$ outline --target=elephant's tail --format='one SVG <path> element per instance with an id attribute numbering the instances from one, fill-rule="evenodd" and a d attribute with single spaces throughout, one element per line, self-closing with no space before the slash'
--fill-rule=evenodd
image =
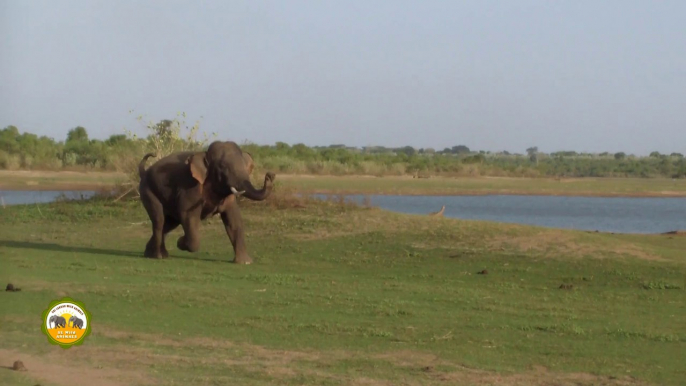
<path id="1" fill-rule="evenodd" d="M 145 170 L 145 164 L 148 158 L 157 156 L 153 153 L 147 153 L 142 159 L 140 162 L 138 168 L 139 176 L 142 180 Z"/>

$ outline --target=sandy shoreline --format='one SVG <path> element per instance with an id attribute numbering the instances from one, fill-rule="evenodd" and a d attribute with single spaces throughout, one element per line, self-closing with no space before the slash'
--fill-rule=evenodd
<path id="1" fill-rule="evenodd" d="M 647 192 L 625 193 L 601 192 L 577 192 L 573 191 L 563 192 L 529 191 L 503 190 L 480 190 L 476 191 L 468 190 L 450 191 L 420 190 L 400 192 L 358 190 L 350 189 L 342 190 L 320 189 L 311 189 L 303 188 L 297 190 L 298 193 L 305 194 L 340 195 L 383 195 L 390 196 L 394 195 L 413 196 L 486 196 L 503 195 L 526 196 L 556 196 L 579 197 L 632 198 L 686 198 L 686 192 Z M 113 184 L 101 183 L 66 183 L 51 185 L 18 185 L 4 186 L 0 183 L 0 191 L 61 191 L 65 192 L 74 191 L 97 191 L 113 187 Z"/>
<path id="2" fill-rule="evenodd" d="M 504 195 L 527 196 L 593 197 L 618 198 L 686 198 L 686 193 L 676 192 L 663 193 L 657 192 L 622 193 L 590 192 L 548 192 L 542 191 L 538 192 L 526 191 L 514 191 L 510 190 L 504 191 L 495 190 L 483 191 L 473 191 L 439 192 L 432 191 L 420 192 L 377 192 L 346 190 L 344 191 L 313 189 L 313 190 L 303 189 L 300 193 L 312 194 L 335 195 L 391 195 L 414 196 L 443 196 L 447 197 L 456 196 L 489 196 Z"/>
<path id="3" fill-rule="evenodd" d="M 579 178 L 560 179 L 548 178 L 535 179 L 506 177 L 450 177 L 438 176 L 427 179 L 417 179 L 417 186 L 408 185 L 409 181 L 413 180 L 413 176 L 389 176 L 385 177 L 367 176 L 329 176 L 278 174 L 277 179 L 285 182 L 287 187 L 305 194 L 350 195 L 466 196 L 507 195 L 538 196 L 610 197 L 647 198 L 686 198 L 686 190 L 667 190 L 673 186 L 659 186 L 655 190 L 635 191 L 615 191 L 623 188 L 610 186 L 615 181 L 629 181 L 621 179 Z M 110 188 L 125 180 L 126 176 L 122 173 L 95 171 L 30 171 L 24 170 L 14 171 L 0 170 L 0 191 L 90 191 Z M 590 191 L 587 186 L 574 189 L 552 188 L 550 184 L 537 188 L 519 189 L 515 186 L 478 186 L 479 180 L 488 183 L 495 181 L 521 181 L 522 186 L 531 183 L 547 183 L 552 182 L 566 184 L 592 182 L 607 183 L 606 187 Z M 336 187 L 310 186 L 318 178 L 325 180 L 321 185 L 327 185 L 326 181 L 347 180 L 351 183 L 340 188 Z M 471 183 L 471 186 L 420 186 L 426 181 L 430 181 L 432 185 L 437 181 L 445 181 L 448 185 L 461 180 Z M 369 186 L 369 182 L 377 179 L 384 182 L 382 187 Z M 351 188 L 356 181 L 364 182 L 365 187 Z M 388 181 L 398 181 L 402 186 L 389 185 Z M 305 186 L 299 186 L 298 181 L 303 181 Z"/>

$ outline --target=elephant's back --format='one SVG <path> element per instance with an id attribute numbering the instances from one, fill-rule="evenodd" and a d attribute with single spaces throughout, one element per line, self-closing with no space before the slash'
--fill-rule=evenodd
<path id="1" fill-rule="evenodd" d="M 196 153 L 188 150 L 183 152 L 173 153 L 162 158 L 152 165 L 148 170 L 153 169 L 158 169 L 168 165 L 184 165 L 190 156 Z"/>
<path id="2" fill-rule="evenodd" d="M 187 163 L 188 158 L 195 153 L 193 152 L 177 152 L 162 158 L 146 170 L 146 180 L 155 181 L 155 184 L 165 184 L 174 179 L 183 178 L 187 177 L 186 174 L 190 176 L 189 167 Z"/>
<path id="3" fill-rule="evenodd" d="M 197 184 L 190 171 L 190 167 L 187 162 L 189 158 L 198 152 L 189 151 L 185 151 L 171 154 L 162 158 L 145 171 L 146 175 L 145 178 L 147 187 L 162 203 L 165 208 L 171 208 L 176 206 L 184 192 L 194 188 Z"/>

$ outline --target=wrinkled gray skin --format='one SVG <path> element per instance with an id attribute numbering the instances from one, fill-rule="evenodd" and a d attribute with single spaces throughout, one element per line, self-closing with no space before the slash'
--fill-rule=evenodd
<path id="1" fill-rule="evenodd" d="M 83 327 L 83 320 L 73 315 L 69 318 L 69 321 L 67 322 L 72 324 L 72 327 L 82 329 Z"/>
<path id="2" fill-rule="evenodd" d="M 177 240 L 177 247 L 181 250 L 196 252 L 200 247 L 199 228 L 202 220 L 219 213 L 235 253 L 234 263 L 249 264 L 253 261 L 247 253 L 243 225 L 235 194 L 232 190 L 249 199 L 259 201 L 266 199 L 272 193 L 275 176 L 271 171 L 265 174 L 263 189 L 258 190 L 251 183 L 249 177 L 254 166 L 252 158 L 247 152 L 243 152 L 235 142 L 223 142 L 217 141 L 210 144 L 206 152 L 182 152 L 173 154 L 161 159 L 145 171 L 144 167 L 146 159 L 154 154 L 147 154 L 141 161 L 139 165 L 140 182 L 139 189 L 141 200 L 152 222 L 152 235 L 146 246 L 144 256 L 155 258 L 167 258 L 168 254 L 165 245 L 165 235 L 180 225 L 183 227 L 184 235 Z"/>
<path id="3" fill-rule="evenodd" d="M 61 327 L 65 327 L 66 325 L 66 321 L 64 317 L 56 315 L 52 315 L 49 319 L 49 325 L 53 323 L 54 323 L 54 328 Z"/>

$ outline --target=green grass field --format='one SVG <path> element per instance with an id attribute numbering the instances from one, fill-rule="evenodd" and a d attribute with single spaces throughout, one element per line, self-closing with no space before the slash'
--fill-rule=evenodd
<path id="1" fill-rule="evenodd" d="M 29 371 L 18 372 L 0 368 L 0 385 L 67 385 L 77 373 L 82 384 L 117 385 L 449 385 L 681 385 L 686 377 L 686 237 L 675 235 L 614 235 L 399 214 L 331 202 L 303 201 L 304 209 L 278 194 L 265 203 L 242 202 L 253 266 L 233 266 L 231 246 L 218 218 L 204 224 L 201 251 L 192 255 L 175 248 L 180 228 L 167 237 L 171 258 L 157 261 L 140 257 L 151 230 L 140 202 L 73 202 L 0 208 L 0 281 L 22 287 L 21 291 L 0 294 L 0 366 L 11 366 L 14 360 L 22 360 Z M 92 314 L 93 333 L 83 345 L 66 350 L 50 345 L 40 330 L 41 314 L 49 302 L 66 295 L 83 302 Z"/>

